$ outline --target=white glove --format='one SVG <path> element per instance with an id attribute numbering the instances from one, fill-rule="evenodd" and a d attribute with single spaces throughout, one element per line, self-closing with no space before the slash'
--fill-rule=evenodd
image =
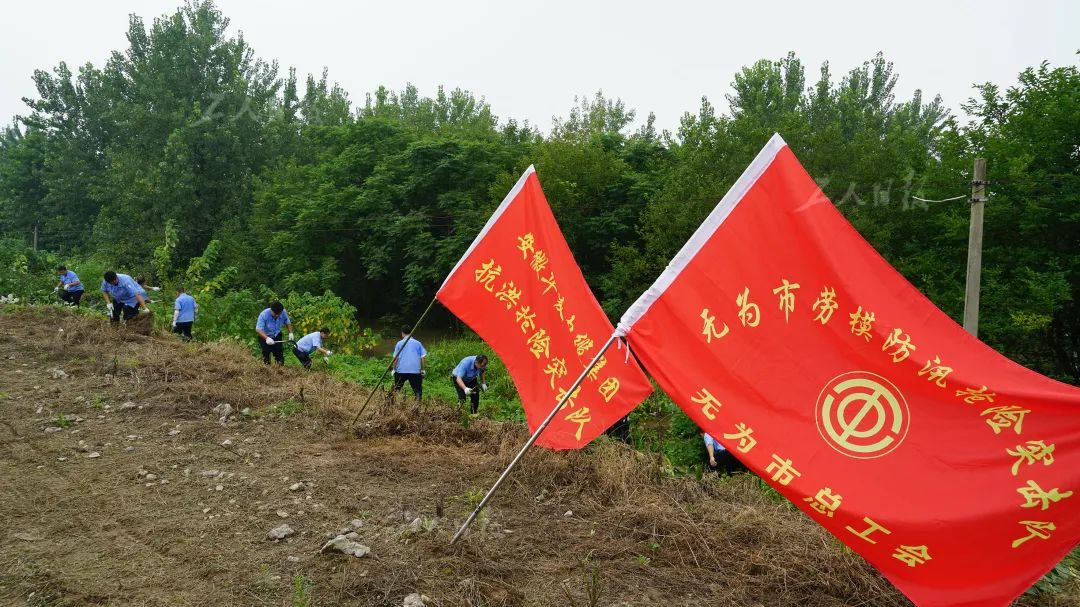
<path id="1" fill-rule="evenodd" d="M 488 386 L 486 383 L 482 383 L 480 387 L 482 391 L 486 392 L 488 390 Z"/>
<path id="2" fill-rule="evenodd" d="M 327 350 L 325 356 L 328 357 L 333 354 L 333 352 L 329 350 Z"/>
<path id="3" fill-rule="evenodd" d="M 108 303 L 106 307 L 107 307 L 108 312 L 110 315 L 112 314 L 114 310 L 114 306 L 112 303 Z"/>
<path id="4" fill-rule="evenodd" d="M 291 331 L 288 335 L 288 339 L 289 341 L 293 341 L 294 339 L 294 335 Z"/>
<path id="5" fill-rule="evenodd" d="M 267 337 L 265 341 L 267 345 L 274 345 L 274 339 L 271 337 Z"/>
<path id="6" fill-rule="evenodd" d="M 150 290 L 153 291 L 161 291 L 161 288 L 159 287 L 150 287 Z"/>
<path id="7" fill-rule="evenodd" d="M 473 392 L 473 389 L 466 387 L 464 390 L 464 394 L 469 395 Z"/>
<path id="8" fill-rule="evenodd" d="M 144 307 L 139 310 L 140 314 L 146 314 L 150 313 L 150 310 L 148 308 Z"/>

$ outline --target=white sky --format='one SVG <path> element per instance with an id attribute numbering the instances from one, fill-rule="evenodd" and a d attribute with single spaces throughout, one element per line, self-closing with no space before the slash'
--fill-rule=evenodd
<path id="1" fill-rule="evenodd" d="M 762 58 L 778 59 L 792 49 L 806 63 L 808 84 L 814 82 L 821 62 L 828 59 L 836 77 L 882 50 L 899 73 L 898 98 L 906 98 L 917 87 L 930 97 L 939 93 L 954 112 L 973 93 L 971 84 L 988 81 L 1010 86 L 1021 69 L 1048 60 L 1055 66 L 1080 63 L 1080 1 L 894 1 L 875 9 L 865 2 L 697 2 L 678 0 L 644 2 L 465 0 L 446 2 L 307 0 L 302 2 L 218 0 L 218 5 L 231 20 L 231 31 L 241 30 L 260 58 L 280 60 L 282 74 L 295 65 L 301 78 L 328 66 L 331 79 L 348 89 L 355 106 L 363 103 L 364 94 L 383 84 L 398 90 L 411 81 L 427 96 L 440 84 L 464 88 L 486 98 L 500 118 L 516 117 L 548 130 L 553 115 L 567 115 L 576 95 L 590 95 L 599 89 L 621 98 L 642 117 L 655 110 L 660 128 L 674 128 L 683 112 L 696 110 L 704 94 L 724 111 L 732 77 L 739 68 Z M 35 94 L 31 79 L 34 68 L 50 69 L 63 59 L 73 68 L 88 62 L 103 66 L 110 50 L 126 48 L 127 14 L 134 12 L 147 19 L 174 11 L 182 0 L 108 0 L 84 1 L 8 0 L 1 10 L 0 53 L 0 122 L 26 110 L 19 98 Z"/>

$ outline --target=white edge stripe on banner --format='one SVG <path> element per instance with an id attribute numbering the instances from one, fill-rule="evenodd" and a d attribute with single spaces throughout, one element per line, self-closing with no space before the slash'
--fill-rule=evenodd
<path id="1" fill-rule="evenodd" d="M 534 166 L 530 165 L 525 171 L 494 212 L 477 236 L 446 278 L 440 287 L 440 291 L 454 275 L 463 263 L 484 238 L 492 227 L 498 220 L 522 189 L 528 177 L 535 172 Z"/>
<path id="2" fill-rule="evenodd" d="M 775 158 L 776 154 L 788 145 L 778 133 L 772 137 L 695 232 L 680 250 L 653 284 L 629 307 L 620 320 L 616 329 L 616 334 L 624 338 L 635 324 L 662 295 L 715 232 Z"/>

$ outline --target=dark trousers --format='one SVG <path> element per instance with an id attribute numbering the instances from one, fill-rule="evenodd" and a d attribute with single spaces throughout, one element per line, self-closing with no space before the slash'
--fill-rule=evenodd
<path id="1" fill-rule="evenodd" d="M 615 422 L 605 433 L 607 435 L 622 441 L 623 443 L 631 444 L 630 425 L 629 415 L 627 415 Z"/>
<path id="2" fill-rule="evenodd" d="M 722 475 L 728 475 L 747 470 L 744 466 L 729 450 L 714 450 L 714 458 L 717 462 L 717 466 L 713 467 L 709 465 L 708 457 L 706 452 L 705 464 L 707 471 Z"/>
<path id="3" fill-rule="evenodd" d="M 457 382 L 457 378 L 452 377 L 451 380 L 457 394 L 460 403 L 464 404 L 467 395 L 470 398 L 471 404 L 470 410 L 473 414 L 477 413 L 480 399 L 479 388 L 479 381 L 475 378 L 471 380 L 462 380 L 465 386 L 473 390 L 470 394 L 466 395 Z"/>
<path id="4" fill-rule="evenodd" d="M 114 300 L 113 303 L 113 310 L 111 320 L 114 323 L 118 323 L 122 317 L 125 322 L 138 315 L 138 308 L 133 306 L 128 306 Z"/>
<path id="5" fill-rule="evenodd" d="M 188 340 L 192 340 L 192 331 L 193 321 L 186 322 L 177 322 L 173 330 L 173 332 Z"/>
<path id="6" fill-rule="evenodd" d="M 292 351 L 293 353 L 303 366 L 306 369 L 311 369 L 312 363 L 310 353 L 306 353 L 299 350 L 297 347 L 293 346 Z"/>
<path id="7" fill-rule="evenodd" d="M 59 295 L 60 299 L 66 303 L 73 305 L 77 307 L 80 305 L 80 301 L 85 291 L 84 290 L 70 291 L 60 290 Z"/>
<path id="8" fill-rule="evenodd" d="M 392 390 L 395 392 L 401 389 L 407 380 L 410 385 L 411 389 L 417 400 L 420 400 L 422 395 L 422 383 L 423 377 L 418 373 L 400 373 L 394 372 L 394 382 Z"/>
<path id="9" fill-rule="evenodd" d="M 271 353 L 279 366 L 284 364 L 284 354 L 283 343 L 281 343 L 282 336 L 280 332 L 276 335 L 270 337 L 276 342 L 280 342 L 272 345 L 267 344 L 264 338 L 259 338 L 260 345 L 264 364 L 270 365 Z"/>

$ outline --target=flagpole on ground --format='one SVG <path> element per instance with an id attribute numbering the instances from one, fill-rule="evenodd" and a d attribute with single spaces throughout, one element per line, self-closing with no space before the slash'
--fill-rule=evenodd
<path id="1" fill-rule="evenodd" d="M 544 421 L 540 424 L 511 462 L 450 541 L 451 545 L 455 543 L 475 519 L 511 472 L 517 465 L 539 436 L 553 420 L 555 416 L 574 392 L 580 385 L 605 352 L 615 341 L 619 337 L 613 333 L 587 366 L 583 370 L 579 376 L 555 406 Z"/>
<path id="2" fill-rule="evenodd" d="M 374 394 L 378 391 L 386 377 L 396 363 L 399 354 L 395 354 L 379 379 L 375 387 L 372 388 L 367 399 L 355 416 L 350 425 L 350 429 L 355 425 L 359 418 L 373 398 Z M 413 326 L 411 331 L 405 340 L 399 353 L 404 350 L 404 348 L 412 338 L 415 332 L 431 310 L 438 298 L 433 298 L 427 307 Z"/>

